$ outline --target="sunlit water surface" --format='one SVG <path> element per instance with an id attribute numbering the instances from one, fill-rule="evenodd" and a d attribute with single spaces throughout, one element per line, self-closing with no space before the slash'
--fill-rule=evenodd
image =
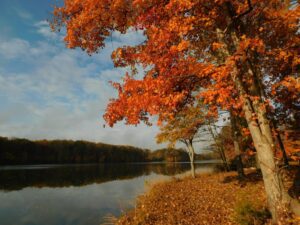
<path id="1" fill-rule="evenodd" d="M 147 183 L 155 182 L 157 180 L 163 180 L 179 174 L 185 174 L 189 172 L 189 163 L 183 163 L 164 164 L 156 163 L 142 164 L 121 164 L 99 165 L 52 165 L 30 166 L 16 166 L 0 167 L 0 225 L 99 225 L 105 222 L 112 215 L 116 217 L 120 216 L 125 211 L 134 207 L 136 197 L 144 192 L 147 187 Z M 204 173 L 215 171 L 216 162 L 202 162 L 196 164 L 196 169 L 198 173 Z"/>

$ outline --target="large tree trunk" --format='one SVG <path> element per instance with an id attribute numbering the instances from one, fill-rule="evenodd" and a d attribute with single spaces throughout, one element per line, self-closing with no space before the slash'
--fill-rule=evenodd
<path id="1" fill-rule="evenodd" d="M 235 78 L 236 84 L 244 103 L 243 105 L 243 109 L 253 141 L 255 147 L 257 152 L 258 159 L 262 173 L 265 188 L 270 212 L 271 212 L 274 223 L 275 222 L 279 221 L 280 217 L 284 215 L 286 211 L 288 204 L 288 199 L 286 194 L 283 188 L 282 180 L 280 176 L 279 171 L 275 162 L 273 150 L 274 144 L 273 145 L 272 135 L 270 135 L 270 130 L 270 126 L 268 121 L 264 115 L 264 111 L 262 110 L 264 106 L 257 103 L 253 104 L 250 99 L 246 97 L 246 93 L 242 83 L 237 74 L 233 77 Z M 253 119 L 253 114 L 257 114 L 257 120 Z"/>
<path id="2" fill-rule="evenodd" d="M 265 90 L 262 83 L 262 77 L 260 69 L 256 69 L 256 66 L 252 64 L 250 60 L 247 60 L 247 63 L 249 67 L 248 73 L 253 77 L 254 82 L 252 85 L 251 90 L 253 95 L 255 96 L 259 96 L 260 98 L 260 102 L 262 102 L 266 100 L 266 95 Z M 271 126 L 275 131 L 277 127 L 274 118 L 270 120 L 271 124 L 267 123 L 268 124 L 266 128 L 265 129 L 265 133 L 267 133 L 269 142 L 271 143 L 273 142 L 272 137 L 272 131 Z M 286 152 L 281 138 L 279 133 L 277 133 L 276 138 L 283 155 L 283 158 L 285 166 L 289 166 L 289 164 Z M 261 113 L 264 118 L 267 118 L 265 109 L 264 108 L 262 112 L 260 108 Z"/>
<path id="3" fill-rule="evenodd" d="M 259 100 L 253 101 L 248 97 L 250 93 L 248 93 L 241 79 L 237 65 L 233 65 L 231 75 L 233 83 L 234 82 L 240 97 L 243 102 L 243 110 L 252 138 L 255 147 L 257 152 L 257 157 L 259 162 L 263 177 L 264 184 L 268 202 L 270 213 L 271 211 L 273 222 L 275 223 L 279 221 L 281 216 L 287 212 L 288 200 L 289 199 L 287 194 L 284 190 L 282 180 L 280 176 L 279 171 L 275 162 L 273 150 L 274 144 L 270 124 L 267 118 L 264 104 Z M 239 40 L 235 32 L 231 30 L 231 38 L 236 50 L 239 46 Z M 222 42 L 225 43 L 224 55 L 228 57 L 230 51 L 226 42 Z M 248 67 L 249 76 L 254 75 L 252 70 Z M 224 40 L 222 33 L 219 33 L 219 39 Z M 253 116 L 257 116 L 254 120 Z"/>
<path id="4" fill-rule="evenodd" d="M 251 65 L 251 63 L 247 63 L 249 77 L 253 79 L 253 81 L 249 88 L 249 89 L 248 93 L 245 88 L 242 87 L 245 94 L 248 94 L 252 96 L 252 97 L 256 97 L 256 99 L 252 101 L 250 106 L 254 114 L 255 113 L 256 114 L 259 127 L 260 127 L 261 131 L 264 135 L 271 146 L 273 148 L 275 147 L 273 139 L 271 126 L 270 122 L 267 117 L 266 106 L 263 104 L 264 92 L 260 86 L 261 86 L 261 82 L 258 77 L 256 72 L 254 72 L 254 70 Z"/>
<path id="5" fill-rule="evenodd" d="M 285 193 L 279 171 L 275 163 L 272 145 L 270 143 L 265 134 L 259 128 L 258 124 L 252 118 L 252 113 L 249 109 L 247 102 L 244 107 L 243 106 L 244 110 L 248 124 L 253 140 L 257 153 L 258 159 L 262 173 L 269 206 L 269 209 L 272 215 L 274 221 L 278 221 L 278 220 L 285 212 L 288 203 L 286 198 Z"/>
<path id="6" fill-rule="evenodd" d="M 273 150 L 274 146 L 270 124 L 267 118 L 266 119 L 265 106 L 259 101 L 253 101 L 248 97 L 250 93 L 248 91 L 243 85 L 242 79 L 240 77 L 239 70 L 237 65 L 233 65 L 231 74 L 232 80 L 235 84 L 239 94 L 243 102 L 243 109 L 253 141 L 255 147 L 257 152 L 258 159 L 263 176 L 263 179 L 268 201 L 270 211 L 274 222 L 278 222 L 282 214 L 286 213 L 287 211 L 288 196 L 284 190 L 278 168 L 275 162 Z M 235 33 L 236 25 L 238 24 L 242 26 L 242 21 L 236 21 L 236 13 L 234 7 L 229 0 L 226 4 L 228 15 L 231 19 L 231 29 L 230 33 L 233 49 L 228 46 L 222 30 L 217 29 L 217 35 L 219 40 L 224 43 L 223 54 L 224 60 L 230 56 L 239 48 L 239 39 Z M 249 70 L 249 75 L 254 74 L 246 63 Z M 255 119 L 252 117 L 254 116 L 258 117 Z"/>

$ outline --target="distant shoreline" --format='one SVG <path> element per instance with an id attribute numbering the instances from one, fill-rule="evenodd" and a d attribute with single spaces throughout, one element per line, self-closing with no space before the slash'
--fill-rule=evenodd
<path id="1" fill-rule="evenodd" d="M 120 162 L 100 163 L 69 163 L 61 164 L 20 164 L 4 165 L 0 165 L 0 170 L 10 169 L 10 168 L 14 169 L 14 168 L 18 169 L 19 168 L 26 169 L 29 167 L 33 167 L 32 169 L 40 168 L 44 168 L 72 166 L 84 166 L 99 165 L 103 165 L 126 164 L 140 165 L 149 164 L 190 164 L 190 162 L 188 161 L 177 162 L 161 161 L 147 161 L 145 162 Z M 222 163 L 222 161 L 218 159 L 213 159 L 209 160 L 198 160 L 193 163 L 195 164 L 209 164 Z"/>
<path id="2" fill-rule="evenodd" d="M 0 137 L 0 165 L 29 165 L 52 164 L 66 164 L 115 163 L 125 163 L 168 162 L 188 162 L 189 160 L 188 154 L 182 149 L 170 149 L 166 148 L 153 151 L 132 146 L 116 145 L 111 145 L 103 143 L 96 143 L 85 141 L 55 140 L 49 141 L 45 140 L 33 141 L 25 139 L 11 139 L 4 137 Z M 198 154 L 195 158 L 197 160 L 207 160 L 216 159 L 215 154 L 208 154 L 202 155 Z"/>

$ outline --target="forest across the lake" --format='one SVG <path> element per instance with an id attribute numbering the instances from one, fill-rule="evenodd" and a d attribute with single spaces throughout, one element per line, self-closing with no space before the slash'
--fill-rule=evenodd
<path id="1" fill-rule="evenodd" d="M 114 163 L 137 162 L 159 162 L 163 161 L 172 162 L 178 162 L 189 161 L 189 155 L 182 149 L 174 149 L 166 148 L 153 151 L 136 147 L 124 145 L 113 145 L 102 143 L 95 143 L 86 141 L 58 140 L 43 140 L 33 141 L 28 139 L 0 137 L 0 165 L 34 164 L 67 164 L 78 163 Z M 209 154 L 196 155 L 196 159 L 203 160 L 216 159 L 218 156 L 212 153 L 207 153 Z"/>

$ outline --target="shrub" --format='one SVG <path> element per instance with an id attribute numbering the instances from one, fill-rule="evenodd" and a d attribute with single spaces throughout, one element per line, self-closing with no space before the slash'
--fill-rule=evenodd
<path id="1" fill-rule="evenodd" d="M 252 203 L 246 200 L 242 200 L 244 201 L 241 201 L 236 205 L 233 220 L 237 223 L 241 225 L 262 225 L 266 223 L 271 217 L 271 215 L 269 211 L 265 208 L 259 209 L 255 208 Z"/>

